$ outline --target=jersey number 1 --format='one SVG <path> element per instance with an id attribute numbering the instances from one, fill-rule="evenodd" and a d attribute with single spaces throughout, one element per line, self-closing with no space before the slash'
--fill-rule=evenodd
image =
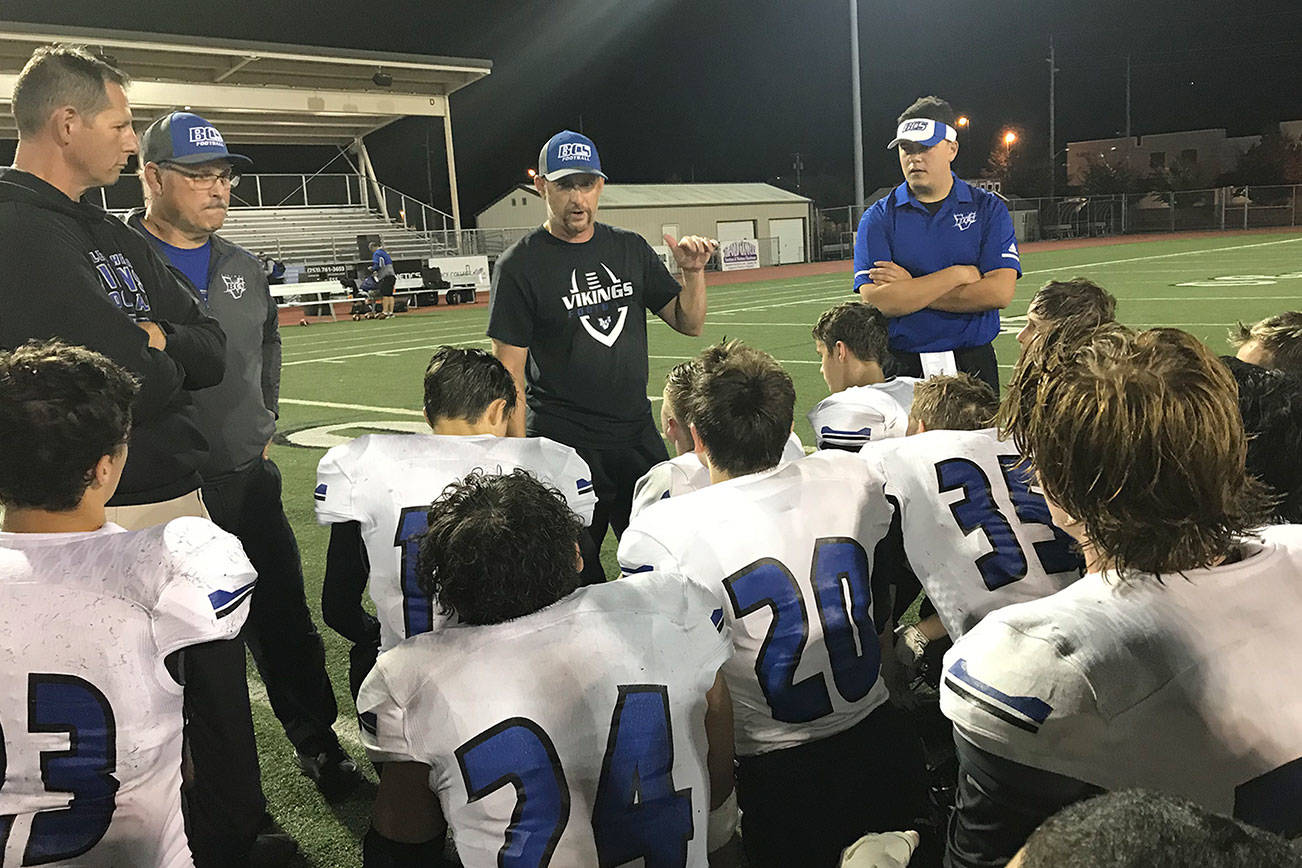
<path id="1" fill-rule="evenodd" d="M 418 571 L 420 541 L 428 529 L 427 518 L 429 506 L 402 508 L 395 535 L 394 545 L 400 549 L 400 565 L 399 574 L 403 599 L 403 620 L 406 638 L 431 631 L 433 622 L 433 607 L 431 598 L 420 588 Z"/>

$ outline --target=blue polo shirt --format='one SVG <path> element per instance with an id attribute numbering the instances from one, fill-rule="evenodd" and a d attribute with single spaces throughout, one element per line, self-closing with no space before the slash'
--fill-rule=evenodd
<path id="1" fill-rule="evenodd" d="M 858 228 L 854 250 L 854 290 L 872 282 L 867 275 L 875 261 L 892 261 L 917 278 L 954 265 L 975 265 L 983 275 L 1000 268 L 1013 268 L 1021 276 L 1020 259 L 1012 221 L 1006 206 L 997 196 L 968 184 L 955 176 L 951 191 L 934 215 L 911 193 L 906 183 L 901 183 L 891 194 L 873 204 L 864 214 Z M 999 315 L 997 309 L 975 313 L 952 313 L 925 308 L 910 314 L 889 318 L 889 343 L 892 350 L 912 352 L 935 352 L 989 344 L 999 332 Z"/>

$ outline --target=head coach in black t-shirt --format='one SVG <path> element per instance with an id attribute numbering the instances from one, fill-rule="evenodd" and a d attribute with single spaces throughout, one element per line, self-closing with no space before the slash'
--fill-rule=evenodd
<path id="1" fill-rule="evenodd" d="M 495 354 L 511 372 L 521 395 L 507 433 L 513 436 L 545 436 L 575 448 L 590 466 L 598 503 L 590 531 L 595 550 L 588 553 L 585 580 L 604 579 L 595 560 L 609 524 L 620 535 L 628 524 L 633 485 L 652 465 L 669 457 L 652 419 L 647 392 L 648 369 L 646 312 L 651 310 L 675 330 L 690 337 L 700 335 L 706 315 L 704 268 L 718 242 L 698 236 L 665 239 L 683 276 L 681 287 L 641 235 L 595 222 L 605 178 L 594 143 L 581 134 L 565 130 L 552 137 L 540 152 L 535 186 L 547 205 L 547 222 L 508 249 L 497 262 L 493 277 L 488 330 Z"/>

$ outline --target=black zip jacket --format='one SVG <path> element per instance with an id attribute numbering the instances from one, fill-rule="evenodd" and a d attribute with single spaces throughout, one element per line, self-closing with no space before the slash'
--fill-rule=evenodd
<path id="1" fill-rule="evenodd" d="M 61 191 L 33 175 L 10 167 L 0 169 L 0 348 L 15 348 L 31 338 L 56 338 L 97 351 L 139 376 L 142 387 L 135 403 L 128 459 L 111 506 L 161 502 L 200 488 L 199 469 L 208 453 L 207 442 L 196 426 L 189 391 L 218 384 L 223 377 L 225 337 L 217 321 L 205 314 L 195 299 L 141 236 L 97 206 L 72 201 Z M 150 349 L 146 332 L 136 323 L 153 320 L 167 334 L 166 350 Z"/>

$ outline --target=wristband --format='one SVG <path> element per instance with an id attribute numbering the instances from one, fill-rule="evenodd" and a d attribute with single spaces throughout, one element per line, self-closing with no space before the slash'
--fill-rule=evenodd
<path id="1" fill-rule="evenodd" d="M 709 812 L 707 830 L 707 853 L 714 852 L 728 843 L 736 833 L 740 818 L 735 788 L 721 806 Z"/>

